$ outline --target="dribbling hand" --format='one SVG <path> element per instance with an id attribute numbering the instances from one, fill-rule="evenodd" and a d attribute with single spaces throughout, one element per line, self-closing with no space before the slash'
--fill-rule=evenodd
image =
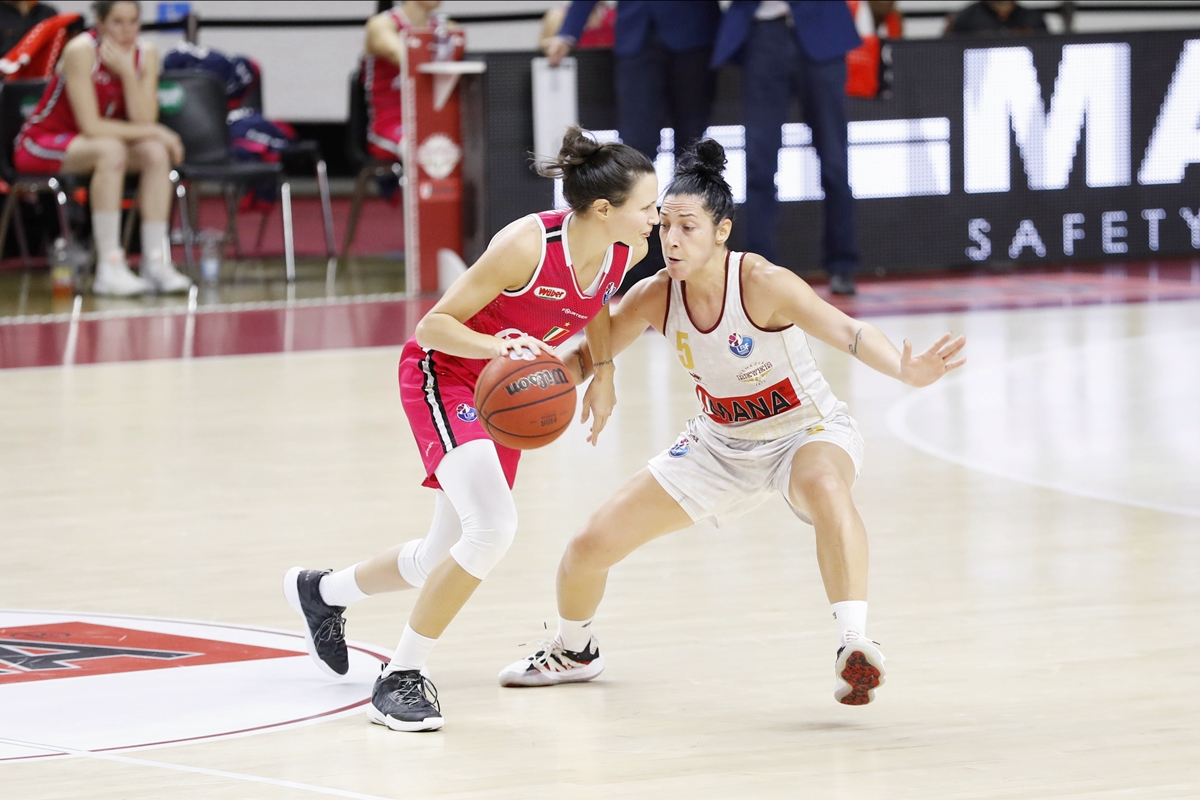
<path id="1" fill-rule="evenodd" d="M 520 359 L 533 360 L 539 352 L 553 354 L 554 350 L 551 346 L 540 340 L 530 336 L 525 335 L 509 339 L 498 339 L 495 355 L 500 356 L 508 355 L 516 360 Z"/>
<path id="2" fill-rule="evenodd" d="M 900 365 L 900 379 L 906 384 L 916 387 L 922 387 L 932 384 L 949 372 L 960 367 L 966 363 L 966 358 L 951 361 L 965 346 L 965 336 L 961 335 L 952 340 L 952 333 L 946 333 L 926 351 L 914 356 L 911 343 L 906 339 L 903 344 L 903 349 Z"/>

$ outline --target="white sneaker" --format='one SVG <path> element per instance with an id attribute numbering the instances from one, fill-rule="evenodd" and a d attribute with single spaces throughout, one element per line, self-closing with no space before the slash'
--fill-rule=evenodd
<path id="1" fill-rule="evenodd" d="M 98 264 L 95 278 L 92 285 L 93 294 L 112 296 L 130 296 L 143 294 L 151 290 L 151 286 L 149 282 L 131 272 L 125 261 L 122 253 L 119 260 L 107 260 Z"/>
<path id="2" fill-rule="evenodd" d="M 836 681 L 834 697 L 838 702 L 847 705 L 866 705 L 874 700 L 875 690 L 885 682 L 884 656 L 876 646 L 878 643 L 859 637 L 842 646 L 838 651 L 835 663 L 835 671 Z"/>
<path id="3" fill-rule="evenodd" d="M 178 293 L 187 291 L 193 286 L 193 281 L 185 275 L 177 271 L 171 262 L 154 261 L 144 261 L 142 274 L 149 283 L 153 290 L 159 293 Z"/>
<path id="4" fill-rule="evenodd" d="M 586 650 L 581 652 L 568 652 L 558 640 L 539 642 L 537 651 L 524 659 L 506 667 L 499 675 L 500 686 L 517 687 L 542 686 L 564 683 L 589 681 L 600 675 L 604 668 L 604 658 L 599 653 L 597 640 L 593 637 L 589 641 Z"/>

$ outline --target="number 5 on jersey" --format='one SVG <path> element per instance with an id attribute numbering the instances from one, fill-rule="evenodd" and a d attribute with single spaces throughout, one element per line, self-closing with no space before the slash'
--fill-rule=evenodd
<path id="1" fill-rule="evenodd" d="M 680 331 L 678 331 L 676 337 L 677 350 L 679 358 L 684 368 L 690 371 L 694 368 L 694 362 L 692 352 L 688 342 L 688 333 Z"/>

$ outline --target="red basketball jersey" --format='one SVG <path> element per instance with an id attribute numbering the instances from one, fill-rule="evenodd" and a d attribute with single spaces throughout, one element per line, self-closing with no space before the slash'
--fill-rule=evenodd
<path id="1" fill-rule="evenodd" d="M 78 133 L 79 129 L 69 102 L 65 76 L 60 72 L 56 72 L 32 115 L 27 119 L 19 135 L 34 131 L 45 134 Z M 95 60 L 92 72 L 92 79 L 100 115 L 110 119 L 127 120 L 127 115 L 122 80 L 103 65 L 98 51 L 99 41 L 94 31 L 89 31 L 85 34 L 90 38 L 94 50 Z M 140 74 L 142 64 L 142 49 L 139 41 L 134 54 L 135 65 Z"/>
<path id="2" fill-rule="evenodd" d="M 543 247 L 541 258 L 528 284 L 517 291 L 505 291 L 466 322 L 467 328 L 504 339 L 526 334 L 555 346 L 561 344 L 588 324 L 617 291 L 630 264 L 631 249 L 623 243 L 616 243 L 609 248 L 598 276 L 590 287 L 579 287 L 570 258 L 567 225 L 572 211 L 546 211 L 534 215 L 542 229 Z M 449 369 L 473 385 L 487 361 L 443 356 L 440 360 Z"/>
<path id="3" fill-rule="evenodd" d="M 399 66 L 385 58 L 373 55 L 363 55 L 362 78 L 366 94 L 368 110 L 368 131 L 373 132 L 377 126 L 382 130 L 391 130 L 388 126 L 401 123 L 400 74 Z M 411 27 L 407 19 L 399 9 L 391 10 L 391 16 L 399 31 L 403 32 Z"/>

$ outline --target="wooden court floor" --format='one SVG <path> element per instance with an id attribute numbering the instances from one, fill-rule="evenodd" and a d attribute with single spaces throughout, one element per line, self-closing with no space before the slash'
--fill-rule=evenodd
<path id="1" fill-rule="evenodd" d="M 554 624 L 553 571 L 568 537 L 612 490 L 673 439 L 696 405 L 665 341 L 645 336 L 618 363 L 619 410 L 594 451 L 577 425 L 552 447 L 526 455 L 516 493 L 522 521 L 517 543 L 441 641 L 430 662 L 447 723 L 438 734 L 398 734 L 368 723 L 360 709 L 256 733 L 169 746 L 0 761 L 0 795 L 6 798 L 578 797 L 731 798 L 1187 798 L 1200 796 L 1200 414 L 1200 301 L 884 317 L 873 320 L 892 337 L 925 345 L 946 329 L 968 334 L 969 366 L 935 387 L 911 391 L 822 346 L 817 359 L 859 423 L 867 443 L 864 471 L 855 491 L 873 546 L 869 632 L 888 656 L 889 678 L 871 707 L 845 708 L 832 701 L 834 634 L 817 573 L 811 534 L 777 499 L 722 529 L 705 524 L 654 543 L 615 569 L 596 626 L 609 669 L 593 684 L 525 690 L 500 689 L 495 674 Z M 281 575 L 291 566 L 341 567 L 423 532 L 432 506 L 396 393 L 397 347 L 11 370 L 0 375 L 0 608 L 148 616 L 297 632 L 300 625 L 279 591 Z M 106 720 L 78 720 L 70 703 L 51 694 L 43 706 L 0 706 L 0 745 L 29 740 L 33 728 L 74 735 L 76 725 L 121 726 L 121 706 Z M 399 594 L 366 600 L 348 613 L 349 638 L 391 652 L 415 597 Z M 165 736 L 205 704 L 184 682 L 154 710 Z M 279 659 L 279 678 L 297 698 L 327 691 L 323 678 L 298 656 Z M 366 696 L 370 677 L 341 690 Z"/>

